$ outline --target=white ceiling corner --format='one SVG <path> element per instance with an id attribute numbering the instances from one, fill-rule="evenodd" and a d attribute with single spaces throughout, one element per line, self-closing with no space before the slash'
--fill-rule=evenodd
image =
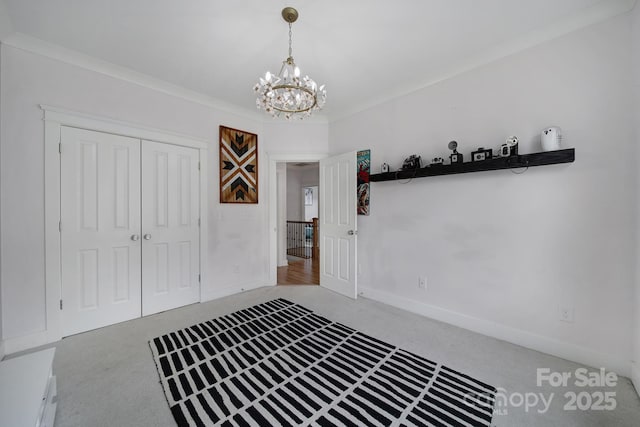
<path id="1" fill-rule="evenodd" d="M 280 16 L 280 9 L 289 5 L 299 9 L 300 19 L 293 26 L 293 54 L 300 68 L 320 84 L 327 83 L 328 99 L 323 113 L 314 115 L 314 122 L 334 120 L 402 95 L 543 42 L 628 11 L 635 6 L 636 0 L 451 0 L 364 0 L 311 2 L 300 0 L 246 0 L 242 2 L 213 2 L 209 0 L 178 2 L 171 0 L 84 0 L 78 3 L 59 0 L 0 0 L 0 39 L 4 43 L 196 102 L 264 121 L 273 120 L 255 109 L 254 82 L 268 69 L 276 73 L 287 52 L 287 26 Z"/>

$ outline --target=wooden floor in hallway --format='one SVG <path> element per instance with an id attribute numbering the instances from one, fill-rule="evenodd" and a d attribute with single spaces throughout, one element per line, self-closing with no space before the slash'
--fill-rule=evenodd
<path id="1" fill-rule="evenodd" d="M 319 258 L 317 258 L 289 260 L 289 266 L 278 267 L 277 272 L 277 285 L 319 285 Z"/>

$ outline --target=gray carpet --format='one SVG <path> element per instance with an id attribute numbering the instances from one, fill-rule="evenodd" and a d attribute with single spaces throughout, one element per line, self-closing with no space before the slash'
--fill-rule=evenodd
<path id="1" fill-rule="evenodd" d="M 195 324 L 276 298 L 283 298 L 302 305 L 323 316 L 421 356 L 446 363 L 449 367 L 512 393 L 555 393 L 555 399 L 547 412 L 539 415 L 534 409 L 527 412 L 522 408 L 508 408 L 507 414 L 494 416 L 493 423 L 497 426 L 638 426 L 640 418 L 640 400 L 628 379 L 622 377 L 615 388 L 617 407 L 615 411 L 564 411 L 564 393 L 571 388 L 536 387 L 536 368 L 543 367 L 559 372 L 574 371 L 582 365 L 537 352 L 435 321 L 363 298 L 353 301 L 315 286 L 280 286 L 259 289 L 210 302 L 191 306 L 69 337 L 58 343 L 54 368 L 58 378 L 58 394 L 59 398 L 56 427 L 77 426 L 175 426 L 149 350 L 148 341 L 159 335 Z"/>

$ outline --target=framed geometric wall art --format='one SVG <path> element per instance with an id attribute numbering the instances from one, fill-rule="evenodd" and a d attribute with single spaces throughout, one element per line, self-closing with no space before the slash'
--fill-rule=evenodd
<path id="1" fill-rule="evenodd" d="M 258 204 L 258 138 L 256 134 L 223 126 L 219 127 L 220 160 L 220 203 Z"/>

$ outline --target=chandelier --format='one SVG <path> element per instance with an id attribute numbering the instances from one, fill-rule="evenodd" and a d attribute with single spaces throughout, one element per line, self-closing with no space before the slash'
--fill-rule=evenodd
<path id="1" fill-rule="evenodd" d="M 267 71 L 264 78 L 260 78 L 258 83 L 254 86 L 254 90 L 257 94 L 256 104 L 258 109 L 263 109 L 274 117 L 282 116 L 287 119 L 297 118 L 302 119 L 311 115 L 314 110 L 319 110 L 324 106 L 326 99 L 325 85 L 318 87 L 315 81 L 308 76 L 301 77 L 300 68 L 296 65 L 292 56 L 292 23 L 298 19 L 298 11 L 292 7 L 285 7 L 282 11 L 282 17 L 289 25 L 289 56 L 283 63 L 279 73 L 275 75 Z"/>

